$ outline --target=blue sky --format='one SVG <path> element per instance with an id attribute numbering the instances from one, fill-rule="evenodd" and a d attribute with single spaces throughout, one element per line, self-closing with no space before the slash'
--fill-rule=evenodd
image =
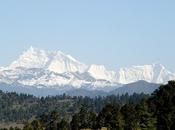
<path id="1" fill-rule="evenodd" d="M 96 64 L 104 64 L 109 69 L 116 70 L 120 67 L 127 67 L 133 65 L 138 65 L 156 63 L 160 63 L 164 65 L 173 72 L 175 72 L 175 59 L 174 61 L 175 51 L 175 0 L 147 0 L 143 1 L 139 0 L 68 0 L 60 1 L 62 0 L 32 0 L 28 1 L 20 0 L 6 0 L 0 2 L 0 53 L 1 51 L 0 60 L 0 66 L 5 66 L 9 64 L 14 60 L 25 50 L 31 46 L 42 49 L 51 50 L 60 50 L 71 55 L 80 61 L 89 64 L 95 63 Z"/>

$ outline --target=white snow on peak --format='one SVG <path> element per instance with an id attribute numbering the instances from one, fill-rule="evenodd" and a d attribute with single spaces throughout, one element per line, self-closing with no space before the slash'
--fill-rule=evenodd
<path id="1" fill-rule="evenodd" d="M 10 65 L 10 69 L 11 67 L 12 69 L 20 67 L 25 68 L 44 68 L 44 69 L 52 71 L 57 73 L 72 72 L 76 72 L 76 71 L 80 72 L 84 72 L 87 68 L 87 66 L 79 62 L 69 55 L 67 55 L 63 53 L 60 51 L 54 52 L 50 52 L 33 48 L 34 47 L 30 47 L 30 49 L 29 49 L 25 52 L 15 61 Z"/>
<path id="2" fill-rule="evenodd" d="M 94 64 L 90 66 L 88 70 L 88 73 L 90 73 L 90 75 L 96 79 L 101 79 L 111 81 L 115 81 L 116 72 L 115 74 L 115 72 L 106 70 L 106 68 L 102 65 L 96 65 Z"/>
<path id="3" fill-rule="evenodd" d="M 121 83 L 125 84 L 138 81 L 139 80 L 144 80 L 149 82 L 158 83 L 164 83 L 168 81 L 168 80 L 172 80 L 175 79 L 175 75 L 172 73 L 171 73 L 167 70 L 166 70 L 164 66 L 160 64 L 154 64 L 150 65 L 136 66 L 134 66 L 130 68 L 121 68 L 118 73 L 118 82 Z"/>
<path id="4" fill-rule="evenodd" d="M 43 50 L 36 49 L 32 47 L 30 47 L 26 52 L 22 52 L 24 53 L 15 61 L 10 65 L 10 68 L 14 68 L 13 69 L 18 67 L 29 68 L 43 68 L 48 61 L 49 59 L 48 60 L 48 56 L 47 52 L 46 52 Z"/>

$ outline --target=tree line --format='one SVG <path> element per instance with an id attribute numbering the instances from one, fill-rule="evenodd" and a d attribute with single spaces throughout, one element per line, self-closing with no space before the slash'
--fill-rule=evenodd
<path id="1" fill-rule="evenodd" d="M 94 98 L 79 96 L 81 97 L 71 97 L 65 94 L 56 96 L 41 97 L 41 98 L 30 95 L 25 94 L 9 93 L 5 93 L 1 91 L 0 92 L 0 122 L 12 122 L 23 123 L 31 119 L 41 115 L 46 112 L 51 112 L 55 110 L 59 113 L 61 118 L 67 117 L 71 118 L 71 116 L 79 110 L 83 104 L 87 106 L 93 111 L 97 113 L 99 113 L 105 105 L 110 103 L 113 104 L 117 104 L 115 103 L 121 104 L 125 104 L 131 102 L 137 103 L 141 101 L 143 99 L 145 99 L 149 97 L 149 95 L 141 94 L 136 94 L 130 95 L 126 94 L 121 96 L 117 96 L 111 95 L 112 96 L 103 97 L 99 96 Z"/>

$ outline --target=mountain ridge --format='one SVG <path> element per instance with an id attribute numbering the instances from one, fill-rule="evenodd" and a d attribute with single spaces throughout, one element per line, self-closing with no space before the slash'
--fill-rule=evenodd
<path id="1" fill-rule="evenodd" d="M 94 65 L 96 64 L 88 65 L 80 62 L 74 58 L 70 55 L 64 54 L 62 51 L 52 52 L 41 50 L 31 47 L 26 51 L 15 61 L 7 67 L 1 67 L 0 72 L 0 83 L 13 84 L 17 84 L 23 86 L 21 87 L 30 86 L 33 88 L 53 88 L 59 91 L 64 90 L 81 89 L 85 89 L 88 91 L 94 90 L 95 91 L 103 91 L 108 92 L 116 89 L 123 86 L 123 85 L 143 80 L 147 82 L 159 84 L 165 83 L 169 81 L 175 79 L 175 75 L 166 69 L 163 65 L 159 64 L 146 65 L 138 66 L 133 66 L 129 68 L 122 68 L 118 71 L 110 71 L 106 69 L 103 65 Z"/>

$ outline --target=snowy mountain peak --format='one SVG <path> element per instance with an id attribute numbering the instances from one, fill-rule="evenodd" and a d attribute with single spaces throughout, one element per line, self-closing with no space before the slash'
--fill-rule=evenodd
<path id="1" fill-rule="evenodd" d="M 172 80 L 175 79 L 175 75 L 167 70 L 166 70 L 164 66 L 160 64 L 153 64 L 151 65 L 135 66 L 128 68 L 121 68 L 118 73 L 118 79 L 119 77 L 118 81 L 121 83 L 125 84 L 135 82 L 139 80 L 144 80 L 148 82 L 159 83 L 164 83 L 168 81 L 168 80 Z"/>
<path id="2" fill-rule="evenodd" d="M 27 51 L 22 54 L 18 59 L 11 64 L 9 68 L 14 69 L 19 67 L 26 68 L 40 68 L 48 70 L 59 73 L 70 72 L 75 72 L 77 71 L 82 72 L 87 68 L 86 65 L 83 64 L 74 59 L 72 56 L 68 55 L 65 54 L 60 51 L 54 52 L 49 52 L 42 50 L 37 49 L 32 47 L 30 47 Z"/>
<path id="3" fill-rule="evenodd" d="M 43 50 L 36 49 L 32 47 L 30 47 L 27 51 L 22 54 L 19 58 L 10 65 L 10 68 L 14 68 L 13 69 L 18 67 L 29 68 L 43 68 L 46 63 L 48 60 L 47 53 Z"/>

